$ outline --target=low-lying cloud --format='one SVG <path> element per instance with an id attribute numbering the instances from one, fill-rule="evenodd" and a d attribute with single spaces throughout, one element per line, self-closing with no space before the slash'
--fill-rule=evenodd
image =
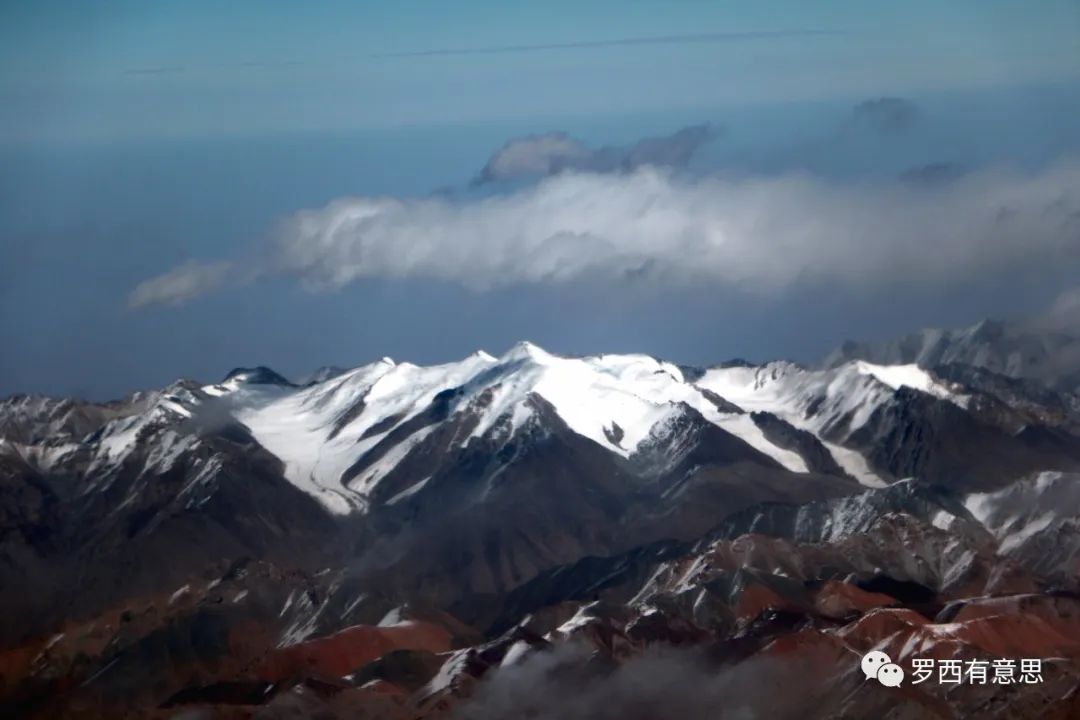
<path id="1" fill-rule="evenodd" d="M 629 172 L 644 166 L 675 168 L 684 167 L 702 146 L 717 135 L 717 129 L 707 123 L 683 128 L 669 135 L 645 138 L 633 144 L 624 146 L 606 146 L 594 149 L 564 132 L 555 132 L 512 139 L 492 155 L 472 184 L 479 185 L 500 181 L 551 175 L 570 170 L 598 173 Z"/>
<path id="2" fill-rule="evenodd" d="M 813 695 L 820 701 L 828 667 L 808 668 L 805 662 L 777 657 L 755 657 L 734 666 L 718 667 L 701 653 L 658 646 L 620 665 L 609 665 L 594 658 L 591 662 L 586 648 L 570 644 L 530 655 L 522 663 L 496 669 L 478 687 L 474 696 L 457 708 L 452 717 L 456 720 L 505 720 L 509 718 L 532 718 L 536 720 L 744 720 L 801 718 L 806 716 L 806 697 Z M 782 685 L 787 691 L 778 695 L 775 690 Z"/>
<path id="3" fill-rule="evenodd" d="M 945 284 L 1007 270 L 1080 267 L 1080 163 L 1071 161 L 1033 173 L 975 171 L 949 181 L 924 185 L 899 181 L 850 184 L 799 174 L 744 178 L 721 177 L 688 178 L 647 166 L 625 173 L 565 172 L 511 193 L 480 199 L 361 197 L 339 199 L 322 208 L 301 212 L 283 222 L 265 251 L 259 271 L 295 277 L 312 289 L 330 290 L 370 278 L 430 278 L 459 284 L 479 291 L 521 284 L 584 282 L 650 282 L 658 285 L 703 283 L 761 294 L 777 293 L 802 282 L 859 288 L 893 282 Z M 132 295 L 132 305 L 183 301 L 221 282 L 225 264 L 189 264 L 141 284 Z"/>

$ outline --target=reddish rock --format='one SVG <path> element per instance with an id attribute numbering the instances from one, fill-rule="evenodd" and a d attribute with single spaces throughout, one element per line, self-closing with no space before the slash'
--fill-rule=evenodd
<path id="1" fill-rule="evenodd" d="M 845 619 L 856 613 L 861 614 L 880 607 L 887 607 L 897 604 L 898 600 L 886 594 L 865 591 L 852 584 L 828 580 L 818 592 L 814 601 L 814 610 L 827 617 L 837 619 Z"/>
<path id="2" fill-rule="evenodd" d="M 736 608 L 736 616 L 740 621 L 745 622 L 757 617 L 767 610 L 798 610 L 795 605 L 772 589 L 758 583 L 749 583 L 739 595 Z"/>
<path id="3" fill-rule="evenodd" d="M 266 659 L 256 673 L 261 680 L 277 681 L 292 677 L 312 674 L 339 677 L 355 670 L 393 650 L 425 650 L 432 653 L 443 653 L 452 649 L 452 635 L 444 628 L 434 624 L 415 621 L 408 621 L 398 625 L 386 627 L 366 626 L 354 626 L 325 637 L 317 638 L 275 650 Z"/>
<path id="4" fill-rule="evenodd" d="M 884 640 L 897 634 L 910 631 L 930 623 L 928 619 L 913 610 L 902 608 L 880 608 L 870 612 L 838 631 L 839 635 L 861 652 L 866 652 Z"/>

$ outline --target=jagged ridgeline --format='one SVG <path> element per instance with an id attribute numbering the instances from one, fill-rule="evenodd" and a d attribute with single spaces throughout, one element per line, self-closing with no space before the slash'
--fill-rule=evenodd
<path id="1" fill-rule="evenodd" d="M 957 652 L 1076 657 L 1075 563 L 1080 545 L 1080 401 L 1059 375 L 1050 383 L 1014 367 L 980 366 L 958 350 L 896 359 L 849 346 L 820 369 L 782 362 L 691 368 L 643 355 L 562 357 L 523 342 L 499 357 L 481 352 L 447 365 L 424 367 L 385 359 L 348 370 L 325 368 L 296 384 L 267 368 L 238 368 L 216 385 L 185 381 L 108 404 L 18 395 L 0 404 L 3 541 L 0 550 L 0 632 L 4 702 L 45 717 L 81 708 L 100 718 L 130 705 L 164 713 L 179 708 L 270 708 L 298 702 L 308 712 L 368 712 L 370 717 L 435 717 L 498 686 L 499 666 L 551 661 L 576 668 L 605 658 L 610 683 L 628 662 L 650 662 L 657 647 L 688 646 L 728 673 L 788 642 L 796 658 L 827 657 L 821 700 L 828 713 L 886 711 L 880 696 L 861 693 L 846 663 L 851 652 L 888 642 L 897 656 L 946 641 Z M 1023 691 L 1032 704 L 1080 679 L 1068 663 L 1051 671 L 1053 682 Z M 940 701 L 932 695 L 907 699 L 912 715 Z M 996 697 L 988 691 L 956 702 L 971 709 Z"/>

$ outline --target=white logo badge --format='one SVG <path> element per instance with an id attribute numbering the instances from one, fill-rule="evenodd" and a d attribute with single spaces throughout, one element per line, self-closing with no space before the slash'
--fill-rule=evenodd
<path id="1" fill-rule="evenodd" d="M 903 668 L 893 662 L 887 654 L 881 651 L 874 650 L 864 655 L 861 661 L 861 668 L 867 679 L 875 678 L 883 685 L 891 687 L 899 687 L 903 682 L 905 675 Z"/>

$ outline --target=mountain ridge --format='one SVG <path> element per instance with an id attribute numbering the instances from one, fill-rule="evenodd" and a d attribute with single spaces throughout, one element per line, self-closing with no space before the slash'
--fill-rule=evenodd
<path id="1" fill-rule="evenodd" d="M 928 367 L 950 364 L 962 364 L 981 368 L 1012 378 L 1037 380 L 1056 389 L 1076 393 L 1080 390 L 1080 325 L 1061 321 L 1051 324 L 1034 320 L 1005 320 L 986 319 L 966 328 L 956 329 L 927 328 L 890 341 L 876 342 L 846 341 L 827 355 L 822 362 L 824 367 L 832 367 L 857 359 L 884 364 L 917 364 Z"/>
<path id="2" fill-rule="evenodd" d="M 69 697 L 50 678 L 77 678 L 79 702 L 99 703 L 104 717 L 113 716 L 122 681 L 105 672 L 114 661 L 131 677 L 159 674 L 138 690 L 154 706 L 198 705 L 290 696 L 298 662 L 340 668 L 318 653 L 391 661 L 354 643 L 421 643 L 393 651 L 430 653 L 408 661 L 427 679 L 387 681 L 416 693 L 416 717 L 462 701 L 474 679 L 497 672 L 485 658 L 525 657 L 573 638 L 589 640 L 616 663 L 658 642 L 718 643 L 739 658 L 790 632 L 789 621 L 827 629 L 812 642 L 835 643 L 833 626 L 882 606 L 903 606 L 932 623 L 944 604 L 980 595 L 1073 588 L 1067 570 L 1080 554 L 1079 519 L 1064 508 L 1049 516 L 1080 471 L 1080 401 L 1067 391 L 966 365 L 878 364 L 857 358 L 822 369 L 781 361 L 691 369 L 645 355 L 560 356 L 521 342 L 499 357 L 479 351 L 457 362 L 425 367 L 387 358 L 298 385 L 265 368 L 240 368 L 213 385 L 186 380 L 106 404 L 17 395 L 0 401 L 0 584 L 0 644 L 0 664 L 17 663 L 15 691 L 55 709 Z M 162 696 L 149 689 L 173 673 L 187 679 Z M 146 670 L 133 661 L 148 642 L 161 649 Z M 223 646 L 234 659 L 203 667 L 200 657 L 220 658 Z M 352 693 L 350 682 L 338 677 L 335 692 Z M 1019 497 L 1031 513 L 1009 513 Z M 421 623 L 387 633 L 371 628 Z"/>

